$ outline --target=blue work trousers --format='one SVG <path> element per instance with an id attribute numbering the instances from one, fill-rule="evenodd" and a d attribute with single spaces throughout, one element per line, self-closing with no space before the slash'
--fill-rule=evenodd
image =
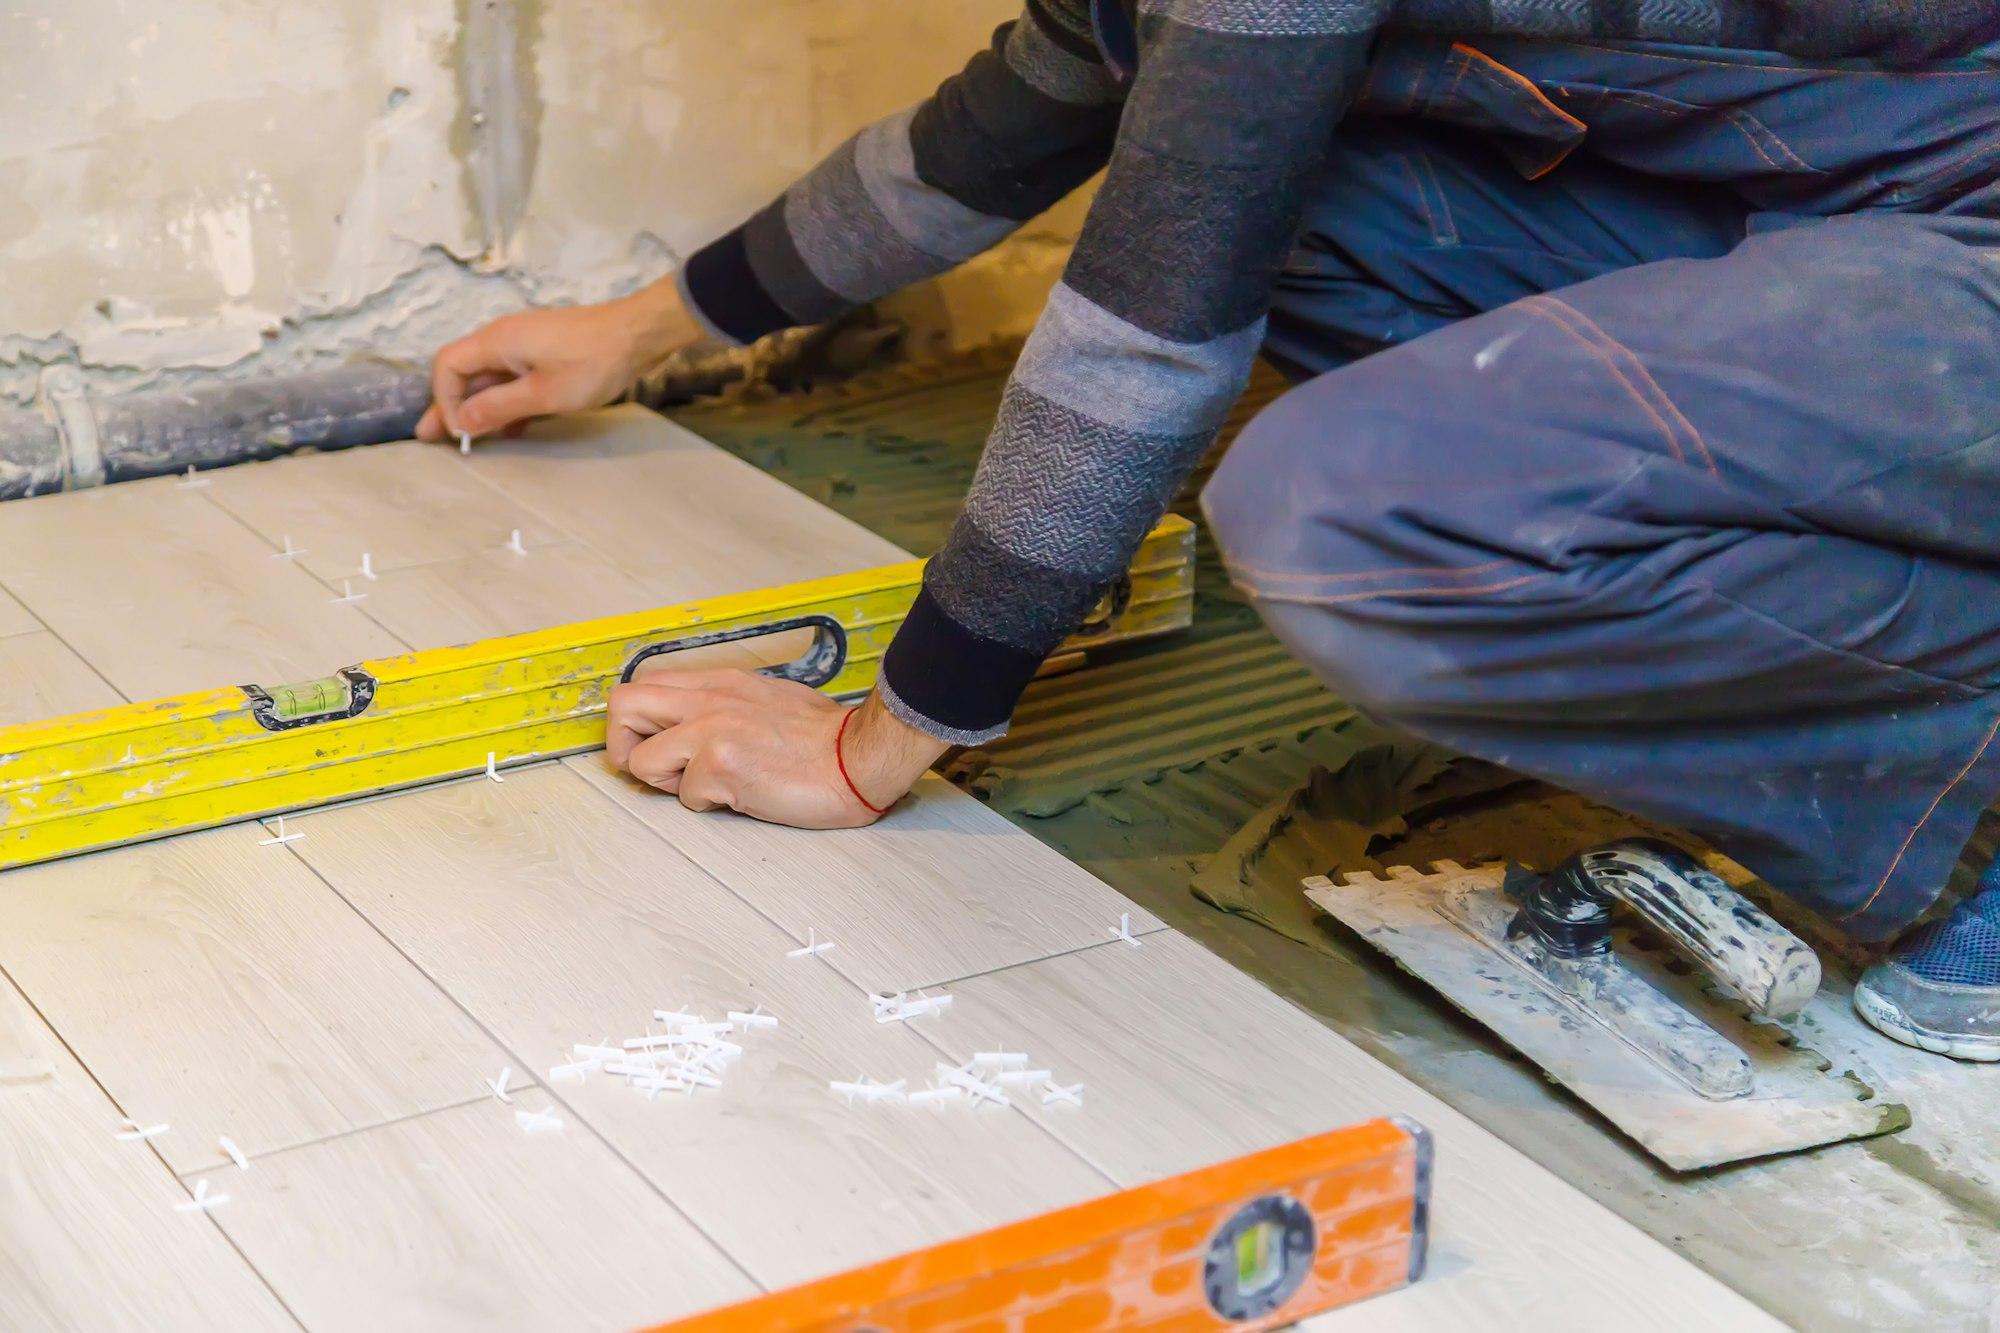
<path id="1" fill-rule="evenodd" d="M 1702 836 L 1862 940 L 1891 936 L 1934 900 L 1981 811 L 2000 794 L 2000 64 L 1995 58 L 1902 72 L 1700 49 L 1545 41 L 1388 38 L 1356 110 L 1341 127 L 1272 311 L 1266 352 L 1302 381 L 1251 422 L 1215 476 L 1204 502 L 1232 573 L 1283 640 L 1347 700 L 1406 730 Z"/>

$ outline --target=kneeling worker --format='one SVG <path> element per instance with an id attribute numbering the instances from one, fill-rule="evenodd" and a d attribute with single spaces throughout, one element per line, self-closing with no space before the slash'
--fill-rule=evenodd
<path id="1" fill-rule="evenodd" d="M 611 707 L 612 758 L 685 802 L 808 827 L 863 825 L 891 806 L 947 747 L 998 737 L 1034 669 L 1118 574 L 1211 440 L 1260 350 L 1301 382 L 1243 432 L 1204 498 L 1231 573 L 1283 640 L 1343 698 L 1410 732 L 1700 835 L 1860 939 L 1890 939 L 1933 903 L 2000 778 L 2000 10 L 1973 0 L 1701 0 L 1667 7 L 1594 0 L 1029 0 L 1026 13 L 921 105 L 864 129 L 768 207 L 692 257 L 674 278 L 605 305 L 513 315 L 439 351 L 428 439 L 604 403 L 659 357 L 705 337 L 736 343 L 838 314 L 978 254 L 1109 164 L 1081 236 L 1008 384 L 977 478 L 867 701 L 853 714 L 803 686 L 713 672 L 622 688 Z M 1958 1056 L 2000 1059 L 2000 878 L 1901 943 L 1863 980 L 1870 1019 L 1899 1039 Z"/>

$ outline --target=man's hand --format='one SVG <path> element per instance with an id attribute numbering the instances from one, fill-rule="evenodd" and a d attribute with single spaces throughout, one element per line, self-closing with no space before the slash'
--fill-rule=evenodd
<path id="1" fill-rule="evenodd" d="M 432 366 L 433 403 L 417 425 L 417 439 L 440 442 L 458 434 L 491 435 L 519 427 L 533 418 L 595 407 L 610 402 L 665 356 L 701 340 L 701 331 L 683 305 L 673 282 L 665 279 L 627 297 L 596 305 L 527 311 L 502 318 L 438 351 Z"/>
<path id="2" fill-rule="evenodd" d="M 642 781 L 678 797 L 692 811 L 726 807 L 762 820 L 805 828 L 863 827 L 898 800 L 948 746 L 896 719 L 871 696 L 840 732 L 848 708 L 806 686 L 742 671 L 666 673 L 616 687 L 610 696 L 607 747 L 610 761 Z M 854 788 L 841 776 L 841 759 Z"/>

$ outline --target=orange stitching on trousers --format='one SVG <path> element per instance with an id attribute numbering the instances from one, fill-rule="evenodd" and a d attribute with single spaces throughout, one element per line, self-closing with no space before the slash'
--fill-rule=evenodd
<path id="1" fill-rule="evenodd" d="M 1631 382 L 1607 353 L 1564 320 L 1541 307 L 1545 297 L 1538 296 L 1524 299 L 1518 303 L 1521 308 L 1548 321 L 1567 334 L 1588 352 L 1602 362 L 1616 380 L 1659 428 L 1674 459 L 1685 464 L 1686 458 L 1673 431 L 1665 419 Z"/>
<path id="2" fill-rule="evenodd" d="M 1765 164 L 1776 171 L 1787 171 L 1786 167 L 1769 154 L 1749 126 L 1754 126 L 1770 137 L 1774 145 L 1802 171 L 1823 176 L 1829 174 L 1802 159 L 1779 134 L 1761 120 L 1739 109 L 1680 103 L 1663 97 L 1604 88 L 1599 90 L 1600 99 L 1627 102 L 1642 109 L 1682 117 L 1699 114 L 1718 115 L 1726 119 Z"/>
<path id="3" fill-rule="evenodd" d="M 1884 890 L 1915 838 L 1945 800 L 1967 776 L 2000 732 L 2000 716 L 1995 721 L 1976 751 L 1956 775 L 1937 796 L 1903 841 L 1880 881 L 1868 898 L 1858 907 L 1840 915 L 1836 920 L 1847 920 L 1867 910 Z"/>
<path id="4" fill-rule="evenodd" d="M 1610 47 L 1581 42 L 1536 39 L 1538 45 L 1542 45 L 1678 64 L 1700 65 L 1739 71 L 1760 71 L 1769 70 L 1848 77 L 1917 78 L 1995 77 L 1992 69 L 1953 70 L 1905 70 L 1871 69 L 1859 70 L 1828 67 L 1794 66 L 1745 61 L 1739 62 L 1706 59 L 1617 47 Z"/>
<path id="5" fill-rule="evenodd" d="M 1717 464 L 1702 435 L 1652 376 L 1638 356 L 1581 311 L 1551 294 L 1533 299 L 1544 301 L 1571 315 L 1627 359 L 1632 369 L 1652 392 L 1659 406 L 1679 424 L 1693 440 L 1711 474 L 1720 477 Z"/>
<path id="6" fill-rule="evenodd" d="M 1454 42 L 1451 49 L 1466 53 L 1484 63 L 1480 68 L 1485 73 L 1500 76 L 1517 84 L 1528 92 L 1545 108 L 1566 123 L 1572 130 L 1583 131 L 1587 128 L 1583 122 L 1554 103 L 1533 80 L 1483 52 L 1462 42 Z M 1503 90 L 1509 86 L 1504 82 L 1499 85 Z"/>
<path id="7" fill-rule="evenodd" d="M 1400 577 L 1430 575 L 1448 578 L 1462 578 L 1490 572 L 1508 565 L 1507 560 L 1495 560 L 1468 567 L 1444 566 L 1388 568 L 1378 570 L 1337 573 L 1291 572 L 1266 569 L 1240 560 L 1228 560 L 1227 565 L 1233 570 L 1244 570 L 1261 578 L 1276 581 L 1304 581 L 1341 582 L 1383 577 Z"/>
<path id="8" fill-rule="evenodd" d="M 1536 571 L 1515 578 L 1490 584 L 1464 587 L 1421 587 L 1375 590 L 1319 596 L 1302 593 L 1276 592 L 1245 583 L 1236 584 L 1252 596 L 1267 600 L 1312 605 L 1331 605 L 1390 597 L 1454 596 L 1501 592 L 1547 576 L 1550 571 Z"/>

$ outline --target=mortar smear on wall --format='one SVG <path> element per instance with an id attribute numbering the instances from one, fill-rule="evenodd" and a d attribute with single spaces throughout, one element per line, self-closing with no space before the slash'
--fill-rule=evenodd
<path id="1" fill-rule="evenodd" d="M 602 0 L 587 6 L 545 6 L 534 0 L 284 0 L 252 8 L 227 0 L 135 8 L 123 0 L 20 0 L 0 21 L 10 71 L 0 90 L 0 397 L 26 402 L 44 365 L 76 363 L 99 390 L 281 371 L 362 353 L 422 360 L 442 341 L 521 304 L 601 299 L 670 271 L 679 257 L 747 215 L 861 123 L 924 96 L 1018 11 L 1018 0 L 910 7 L 879 0 Z M 1079 213 L 1072 205 L 952 280 L 898 302 L 924 341 L 966 344 L 1026 328 L 1060 265 Z"/>

